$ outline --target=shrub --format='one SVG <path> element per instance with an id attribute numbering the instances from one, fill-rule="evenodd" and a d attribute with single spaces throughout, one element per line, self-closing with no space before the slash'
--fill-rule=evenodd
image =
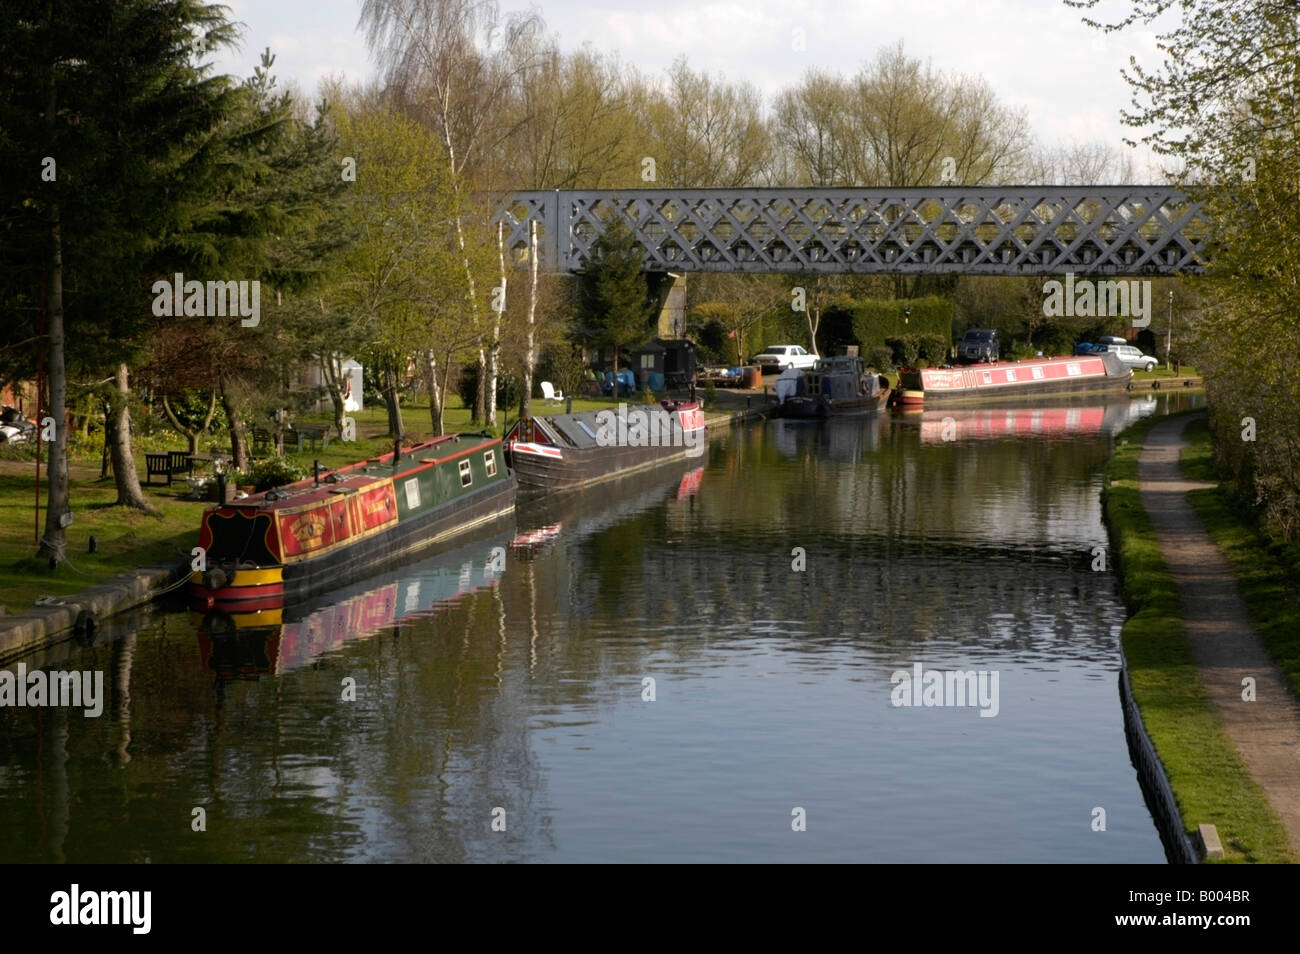
<path id="1" fill-rule="evenodd" d="M 891 300 L 867 300 L 855 302 L 852 306 L 854 333 L 865 354 L 877 346 L 888 344 L 887 339 L 921 335 L 937 335 L 945 341 L 944 354 L 952 340 L 955 309 L 953 301 L 937 296 L 928 296 L 923 298 Z M 904 323 L 904 309 L 909 306 L 913 310 Z"/>
<path id="2" fill-rule="evenodd" d="M 921 364 L 941 365 L 947 363 L 950 345 L 946 336 L 930 333 L 904 335 L 887 339 L 887 344 L 891 352 L 891 360 L 895 367 L 905 366 L 915 367 Z"/>
<path id="3" fill-rule="evenodd" d="M 462 368 L 457 386 L 457 392 L 465 408 L 473 408 L 476 397 L 478 382 L 478 367 L 476 361 Z M 518 405 L 520 394 L 520 382 L 514 377 L 498 373 L 497 386 L 497 408 L 511 407 Z"/>
<path id="4" fill-rule="evenodd" d="M 882 372 L 889 371 L 894 367 L 893 360 L 893 351 L 889 346 L 879 345 L 870 349 L 865 356 L 865 362 L 867 366 Z"/>
<path id="5" fill-rule="evenodd" d="M 228 478 L 237 486 L 250 484 L 254 485 L 256 492 L 260 492 L 302 480 L 310 475 L 308 469 L 285 457 L 272 457 L 252 464 L 248 471 L 233 470 Z"/>

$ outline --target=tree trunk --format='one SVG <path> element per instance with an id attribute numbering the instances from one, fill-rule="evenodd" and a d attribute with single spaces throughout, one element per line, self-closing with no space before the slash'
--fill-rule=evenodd
<path id="1" fill-rule="evenodd" d="M 475 401 L 470 423 L 481 423 L 485 420 L 486 408 L 486 386 L 487 368 L 485 351 L 481 345 L 478 349 L 477 365 L 477 383 Z"/>
<path id="2" fill-rule="evenodd" d="M 198 438 L 208 431 L 215 413 L 217 398 L 216 390 L 211 391 L 209 407 L 202 425 L 197 428 L 187 427 L 180 422 L 171 406 L 167 395 L 162 395 L 162 405 L 166 416 L 174 429 L 188 438 L 189 446 L 189 453 L 193 455 L 198 453 Z"/>
<path id="3" fill-rule="evenodd" d="M 384 378 L 385 384 L 384 395 L 388 413 L 389 427 L 389 436 L 397 439 L 404 436 L 404 430 L 400 405 L 400 396 L 396 372 L 391 359 L 385 361 L 384 370 Z"/>
<path id="4" fill-rule="evenodd" d="M 533 386 L 533 376 L 536 359 L 535 336 L 535 326 L 538 282 L 537 241 L 537 223 L 534 219 L 530 224 L 530 295 L 527 315 L 523 377 L 520 400 L 520 419 L 531 418 L 531 394 Z"/>
<path id="5" fill-rule="evenodd" d="M 495 428 L 497 424 L 497 393 L 501 346 L 500 333 L 503 312 L 506 305 L 507 276 L 505 263 L 503 234 L 504 223 L 498 222 L 498 252 L 501 284 L 499 300 L 494 301 L 493 313 L 492 336 L 489 343 L 488 370 L 486 393 L 486 422 L 489 427 Z"/>
<path id="6" fill-rule="evenodd" d="M 249 468 L 249 453 L 242 416 L 236 402 L 231 397 L 223 381 L 219 379 L 219 387 L 223 409 L 225 413 L 230 434 L 232 462 L 232 467 L 245 473 Z"/>
<path id="7" fill-rule="evenodd" d="M 444 433 L 445 421 L 445 411 L 447 404 L 447 394 L 450 383 L 450 373 L 443 373 L 438 395 L 437 433 L 440 435 Z M 445 356 L 444 367 L 451 368 L 451 355 L 449 351 Z"/>
<path id="8" fill-rule="evenodd" d="M 443 434 L 443 407 L 442 394 L 438 382 L 438 370 L 436 357 L 432 350 L 427 350 L 425 356 L 427 365 L 426 376 L 426 391 L 430 401 L 431 422 L 434 436 L 439 436 Z"/>
<path id="9" fill-rule="evenodd" d="M 341 436 L 344 429 L 346 376 L 342 371 L 341 365 L 336 354 L 322 355 L 317 357 L 326 388 L 332 403 L 334 414 L 334 425 Z"/>
<path id="10" fill-rule="evenodd" d="M 65 364 L 64 343 L 61 228 L 58 203 L 52 203 L 50 211 L 49 288 L 47 300 L 49 405 L 48 414 L 55 421 L 54 440 L 51 446 L 48 467 L 48 485 L 47 508 L 44 533 L 38 551 L 38 558 L 63 560 L 66 543 L 66 533 L 61 521 L 65 513 L 69 512 L 69 486 L 65 421 L 67 384 Z M 52 115 L 54 95 L 52 84 L 50 98 Z M 38 420 L 38 441 L 42 422 Z"/>
<path id="11" fill-rule="evenodd" d="M 115 379 L 111 411 L 106 423 L 105 438 L 110 444 L 115 483 L 118 495 L 115 505 L 129 507 L 151 513 L 157 512 L 144 496 L 139 480 L 131 444 L 131 418 L 129 406 L 129 373 L 126 363 L 118 363 Z"/>
<path id="12" fill-rule="evenodd" d="M 110 450 L 110 445 L 108 440 L 107 431 L 105 431 L 101 457 L 101 467 L 100 480 L 106 479 L 112 473 Z M 107 400 L 102 401 L 105 424 L 106 427 L 111 413 L 111 403 Z"/>

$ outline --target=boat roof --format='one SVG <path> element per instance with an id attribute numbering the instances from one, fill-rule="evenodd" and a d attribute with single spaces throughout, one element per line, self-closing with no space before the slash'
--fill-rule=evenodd
<path id="1" fill-rule="evenodd" d="M 459 452 L 465 447 L 472 447 L 492 440 L 477 434 L 464 435 L 455 434 L 440 436 L 403 449 L 401 458 L 394 468 L 392 452 L 358 461 L 323 473 L 318 483 L 311 477 L 208 509 L 221 510 L 255 508 L 263 512 L 295 509 L 318 504 L 328 498 L 349 495 L 383 482 L 404 468 L 410 469 Z"/>
<path id="2" fill-rule="evenodd" d="M 598 446 L 597 435 L 601 426 L 598 415 L 607 412 L 615 412 L 621 417 L 625 417 L 629 410 L 658 411 L 672 413 L 681 408 L 692 406 L 692 402 L 681 400 L 675 408 L 665 408 L 662 403 L 629 405 L 625 403 L 595 410 L 533 417 L 533 423 L 544 431 L 553 443 L 566 444 L 578 448 L 592 448 Z"/>

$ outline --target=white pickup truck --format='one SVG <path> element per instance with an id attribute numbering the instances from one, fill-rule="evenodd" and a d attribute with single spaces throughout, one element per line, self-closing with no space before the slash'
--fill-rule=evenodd
<path id="1" fill-rule="evenodd" d="M 819 356 L 808 352 L 799 345 L 778 345 L 767 347 L 752 359 L 753 363 L 759 365 L 764 373 L 792 368 L 806 370 L 813 368 L 819 360 Z"/>

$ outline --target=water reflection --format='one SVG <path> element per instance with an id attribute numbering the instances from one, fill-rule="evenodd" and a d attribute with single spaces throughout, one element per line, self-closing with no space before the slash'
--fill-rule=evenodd
<path id="1" fill-rule="evenodd" d="M 1125 418 L 1192 397 L 1173 394 L 1044 416 L 1029 408 L 977 411 L 959 441 L 927 440 L 927 419 L 876 415 L 817 423 L 779 422 L 731 430 L 700 460 L 533 505 L 456 550 L 273 616 L 143 615 L 85 647 L 69 643 L 42 659 L 46 666 L 104 669 L 111 702 L 100 720 L 61 710 L 0 710 L 0 856 L 9 861 L 466 860 L 875 860 L 1160 861 L 1163 855 L 1129 764 L 1114 682 L 1121 611 L 1111 576 L 1091 570 L 1092 548 L 1107 544 L 1097 503 L 1112 430 Z M 890 707 L 890 672 L 913 665 L 1000 671 L 1000 715 L 981 720 L 974 711 Z M 1089 827 L 1091 807 L 1105 805 L 1110 829 L 1101 837 Z M 809 831 L 790 837 L 791 806 L 808 809 Z M 193 808 L 207 810 L 207 832 L 191 831 Z M 505 811 L 506 830 L 493 831 L 494 809 Z"/>

